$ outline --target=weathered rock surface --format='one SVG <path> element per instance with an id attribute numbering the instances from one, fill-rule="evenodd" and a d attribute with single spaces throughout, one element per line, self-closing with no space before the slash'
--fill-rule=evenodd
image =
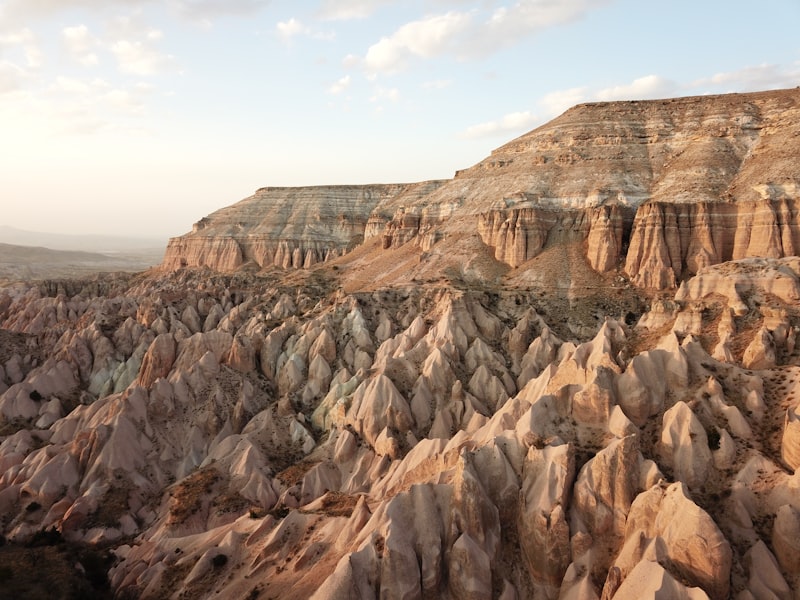
<path id="1" fill-rule="evenodd" d="M 261 188 L 252 196 L 203 218 L 194 225 L 192 233 L 169 241 L 163 264 L 163 268 L 207 267 L 220 271 L 231 271 L 247 264 L 254 264 L 258 267 L 306 268 L 340 255 L 353 248 L 375 233 L 376 224 L 383 222 L 381 215 L 386 211 L 379 208 L 391 202 L 405 203 L 414 206 L 441 183 L 435 181 L 416 184 L 306 187 L 294 188 Z M 418 217 L 411 228 L 408 238 L 417 235 L 420 225 Z"/>
<path id="2" fill-rule="evenodd" d="M 60 538 L 74 549 L 112 552 L 104 572 L 119 598 L 637 598 L 796 598 L 800 583 L 800 416 L 800 354 L 795 341 L 800 322 L 800 258 L 792 257 L 796 166 L 797 90 L 748 95 L 583 106 L 501 148 L 451 181 L 397 186 L 268 189 L 201 222 L 196 233 L 172 241 L 166 271 L 0 286 L 0 532 L 9 547 L 33 555 Z M 680 283 L 674 294 L 649 290 Z"/>
<path id="3" fill-rule="evenodd" d="M 797 280 L 800 271 L 797 259 L 747 259 L 704 268 L 676 294 L 673 312 L 640 319 L 638 328 L 581 311 L 594 300 L 577 299 L 565 325 L 557 302 L 535 292 L 392 288 L 347 294 L 334 287 L 306 287 L 286 288 L 276 277 L 185 271 L 120 281 L 115 285 L 18 286 L 0 291 L 2 327 L 8 342 L 3 358 L 0 500 L 4 534 L 11 543 L 22 543 L 50 527 L 72 543 L 111 546 L 117 558 L 108 575 L 115 591 L 139 597 L 238 595 L 267 591 L 282 597 L 476 597 L 632 597 L 643 590 L 685 598 L 784 596 L 797 586 L 799 503 L 795 469 L 797 357 L 786 332 L 800 324 L 800 311 L 789 296 L 775 295 L 776 279 Z M 776 343 L 775 363 L 754 371 L 742 364 L 747 349 L 765 330 Z M 729 310 L 733 360 L 723 362 L 710 357 L 719 316 Z M 702 294 L 723 270 L 738 283 L 742 295 Z M 693 322 L 694 333 L 663 333 L 671 318 L 677 328 Z M 651 339 L 647 324 L 655 322 L 660 333 Z M 622 319 L 632 303 L 615 308 Z"/>
<path id="4" fill-rule="evenodd" d="M 396 253 L 408 243 L 419 253 L 446 254 L 460 238 L 477 235 L 485 246 L 478 252 L 513 268 L 534 268 L 527 263 L 547 249 L 577 245 L 580 250 L 568 260 L 583 262 L 594 271 L 619 273 L 639 287 L 669 289 L 707 266 L 750 257 L 778 258 L 795 255 L 800 247 L 800 183 L 796 166 L 800 156 L 800 89 L 767 92 L 648 101 L 585 104 L 574 107 L 555 120 L 499 148 L 477 165 L 457 172 L 453 180 L 401 185 L 329 186 L 302 188 L 263 188 L 249 198 L 202 219 L 189 234 L 171 240 L 162 266 L 170 271 L 184 266 L 206 266 L 227 272 L 245 266 L 303 268 L 341 256 L 367 240 L 380 239 L 370 250 L 373 254 Z"/>

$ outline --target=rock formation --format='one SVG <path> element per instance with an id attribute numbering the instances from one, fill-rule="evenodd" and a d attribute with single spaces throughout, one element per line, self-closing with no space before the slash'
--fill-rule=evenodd
<path id="1" fill-rule="evenodd" d="M 167 269 L 200 266 L 229 271 L 247 264 L 301 269 L 340 256 L 365 240 L 380 239 L 379 249 L 392 252 L 409 243 L 425 253 L 444 240 L 478 234 L 494 259 L 515 269 L 530 267 L 530 260 L 552 246 L 579 244 L 583 260 L 597 273 L 618 272 L 639 287 L 671 289 L 703 267 L 741 258 L 793 256 L 800 246 L 800 183 L 796 167 L 800 154 L 800 89 L 651 101 L 581 104 L 549 123 L 501 147 L 477 165 L 457 172 L 453 180 L 404 185 L 297 188 L 263 188 L 251 197 L 200 220 L 192 233 L 171 240 L 162 266 Z"/>
<path id="2" fill-rule="evenodd" d="M 121 598 L 597 598 L 796 598 L 800 583 L 800 350 L 800 258 L 795 256 L 792 186 L 775 183 L 797 165 L 797 148 L 781 137 L 797 128 L 797 90 L 738 96 L 579 106 L 446 182 L 391 186 L 267 189 L 200 222 L 195 233 L 172 240 L 163 269 L 141 274 L 7 284 L 0 288 L 0 571 L 7 556 L 50 557 L 58 547 L 76 578 L 82 570 Z"/>

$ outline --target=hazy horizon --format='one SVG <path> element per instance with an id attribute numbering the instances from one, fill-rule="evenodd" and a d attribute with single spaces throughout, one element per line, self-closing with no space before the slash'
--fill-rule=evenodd
<path id="1" fill-rule="evenodd" d="M 91 234 L 63 233 L 47 231 L 32 231 L 4 225 L 0 225 L 0 243 L 33 248 L 43 248 L 56 251 L 79 251 L 101 253 L 112 253 L 124 251 L 151 250 L 166 247 L 169 238 L 165 236 L 144 236 L 117 234 Z"/>
<path id="2" fill-rule="evenodd" d="M 258 187 L 406 182 L 446 178 L 484 158 L 496 147 L 554 117 L 576 103 L 595 100 L 637 99 L 782 88 L 800 85 L 800 44 L 794 30 L 800 19 L 800 4 L 793 0 L 765 0 L 755 10 L 750 2 L 673 2 L 668 7 L 629 0 L 520 0 L 445 0 L 401 2 L 394 0 L 322 0 L 291 3 L 265 0 L 170 0 L 161 3 L 126 0 L 7 0 L 0 5 L 0 110 L 6 147 L 0 185 L 5 201 L 1 224 L 28 231 L 166 238 L 186 233 L 203 216 L 250 196 Z M 753 24 L 769 22 L 768 36 Z"/>

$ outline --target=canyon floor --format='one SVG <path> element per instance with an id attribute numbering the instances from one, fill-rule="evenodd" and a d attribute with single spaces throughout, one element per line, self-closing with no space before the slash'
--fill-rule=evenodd
<path id="1" fill-rule="evenodd" d="M 646 293 L 613 276 L 603 294 L 593 285 L 565 290 L 512 287 L 514 272 L 495 288 L 446 279 L 355 289 L 361 278 L 358 253 L 312 270 L 222 274 L 194 269 L 15 284 L 0 291 L 3 344 L 0 505 L 7 545 L 0 554 L 0 576 L 19 583 L 29 559 L 42 574 L 56 568 L 82 598 L 94 572 L 97 598 L 113 590 L 121 598 L 336 598 L 345 597 L 560 598 L 678 598 L 796 598 L 800 509 L 800 427 L 798 417 L 800 259 L 751 259 L 708 267 L 672 293 Z M 3 563 L 12 547 L 21 552 L 14 563 Z"/>

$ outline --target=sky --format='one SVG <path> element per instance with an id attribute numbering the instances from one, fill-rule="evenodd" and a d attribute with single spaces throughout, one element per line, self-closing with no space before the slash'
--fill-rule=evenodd
<path id="1" fill-rule="evenodd" d="M 794 87 L 800 85 L 800 0 L 673 0 L 667 3 L 638 0 L 155 0 L 0 0 L 0 225 L 36 231 L 166 238 L 183 234 L 203 216 L 246 197 L 260 187 L 403 182 L 452 177 L 455 171 L 475 164 L 500 145 L 544 123 L 576 103 L 595 100 L 642 99 Z"/>

